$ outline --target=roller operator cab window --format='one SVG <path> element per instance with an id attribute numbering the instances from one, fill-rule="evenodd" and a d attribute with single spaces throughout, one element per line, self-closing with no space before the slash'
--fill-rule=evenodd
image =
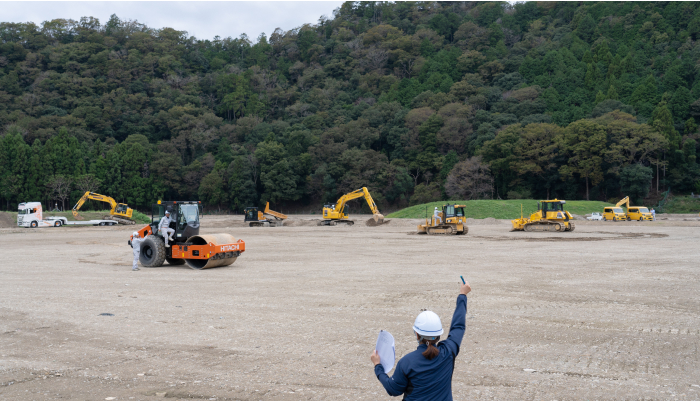
<path id="1" fill-rule="evenodd" d="M 155 223 L 159 223 L 161 218 L 164 216 L 165 209 L 163 205 L 154 205 L 152 211 L 152 222 Z"/>
<path id="2" fill-rule="evenodd" d="M 450 205 L 447 205 L 445 208 L 445 213 L 446 217 L 454 217 L 455 215 L 455 207 Z"/>
<path id="3" fill-rule="evenodd" d="M 197 204 L 186 204 L 180 205 L 179 210 L 178 226 L 180 230 L 184 229 L 186 225 L 198 226 L 199 220 L 199 208 Z"/>

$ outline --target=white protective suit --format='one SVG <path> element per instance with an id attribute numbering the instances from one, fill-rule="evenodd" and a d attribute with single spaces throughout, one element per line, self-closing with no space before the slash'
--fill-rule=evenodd
<path id="1" fill-rule="evenodd" d="M 133 249 L 133 257 L 134 255 L 132 270 L 139 270 L 138 267 L 138 260 L 139 262 L 141 244 L 145 239 L 145 237 L 143 238 L 138 237 L 138 233 L 133 233 L 135 234 L 132 239 L 131 242 Z"/>
<path id="2" fill-rule="evenodd" d="M 436 207 L 434 211 L 434 216 L 436 221 L 439 221 L 440 224 L 442 224 L 442 220 L 440 214 L 440 212 L 437 207 Z"/>
<path id="3" fill-rule="evenodd" d="M 169 248 L 169 240 L 174 241 L 172 236 L 176 231 L 168 227 L 172 220 L 167 215 L 160 219 L 159 226 L 159 230 L 164 238 L 165 246 Z"/>

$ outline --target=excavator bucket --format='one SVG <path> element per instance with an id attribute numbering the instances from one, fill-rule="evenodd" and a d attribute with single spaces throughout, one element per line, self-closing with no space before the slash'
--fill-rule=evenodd
<path id="1" fill-rule="evenodd" d="M 366 221 L 366 226 L 373 227 L 381 225 L 389 222 L 389 220 L 384 220 L 384 216 L 379 213 L 375 213 L 377 214 L 373 214 L 372 218 Z"/>

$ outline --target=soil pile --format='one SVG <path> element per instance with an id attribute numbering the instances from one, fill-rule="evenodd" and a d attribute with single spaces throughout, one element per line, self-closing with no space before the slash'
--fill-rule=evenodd
<path id="1" fill-rule="evenodd" d="M 0 212 L 0 228 L 12 228 L 17 226 L 17 219 L 15 214 L 13 213 L 4 212 Z"/>
<path id="2" fill-rule="evenodd" d="M 366 221 L 365 225 L 369 227 L 374 227 L 383 225 L 387 224 L 392 220 L 388 220 L 384 219 L 383 221 L 375 221 L 374 218 L 371 218 Z"/>

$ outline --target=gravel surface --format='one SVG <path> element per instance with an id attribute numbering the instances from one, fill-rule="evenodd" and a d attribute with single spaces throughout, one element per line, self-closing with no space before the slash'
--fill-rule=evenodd
<path id="1" fill-rule="evenodd" d="M 198 271 L 176 265 L 131 272 L 131 251 L 126 242 L 134 227 L 71 227 L 36 229 L 2 228 L 0 234 L 6 261 L 0 265 L 0 400 L 154 400 L 158 399 L 251 400 L 390 400 L 374 376 L 369 357 L 379 330 L 387 330 L 395 336 L 397 358 L 416 347 L 411 327 L 416 315 L 426 308 L 437 312 L 448 330 L 461 274 L 471 282 L 466 333 L 453 378 L 455 400 L 640 400 L 700 400 L 700 283 L 697 215 L 654 222 L 576 222 L 576 232 L 562 234 L 510 232 L 508 220 L 472 220 L 467 236 L 436 237 L 414 234 L 418 220 L 393 219 L 380 227 L 366 227 L 367 216 L 355 216 L 355 226 L 317 227 L 313 216 L 292 216 L 284 228 L 246 228 L 242 216 L 204 217 L 202 233 L 229 233 L 246 241 L 247 251 L 230 267 Z"/>

